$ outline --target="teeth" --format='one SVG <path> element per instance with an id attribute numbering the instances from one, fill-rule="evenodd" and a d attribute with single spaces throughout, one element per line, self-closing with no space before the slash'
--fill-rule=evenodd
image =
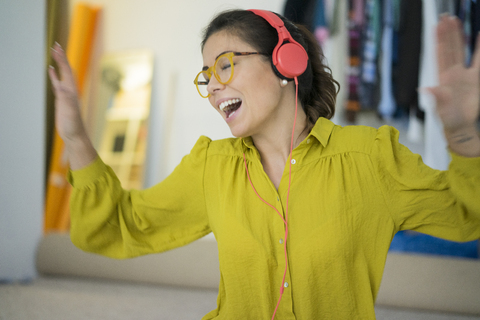
<path id="1" fill-rule="evenodd" d="M 236 98 L 238 99 L 232 99 L 222 102 L 219 106 L 219 107 L 222 111 L 226 111 L 224 109 L 229 106 L 235 103 L 236 103 L 240 102 L 240 99 Z"/>

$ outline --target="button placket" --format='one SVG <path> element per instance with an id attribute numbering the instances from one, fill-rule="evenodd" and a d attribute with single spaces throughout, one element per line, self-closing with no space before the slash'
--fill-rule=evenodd
<path id="1" fill-rule="evenodd" d="M 283 296 L 282 297 L 282 302 L 280 303 L 281 313 L 278 314 L 282 314 L 282 319 L 296 319 L 294 315 L 293 314 L 293 299 L 291 287 L 291 280 L 289 276 L 290 271 L 288 269 L 287 273 L 287 277 L 282 285 Z"/>

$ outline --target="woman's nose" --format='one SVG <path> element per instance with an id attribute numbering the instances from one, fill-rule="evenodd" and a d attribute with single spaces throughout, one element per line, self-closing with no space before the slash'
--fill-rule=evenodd
<path id="1" fill-rule="evenodd" d="M 217 80 L 215 76 L 212 76 L 210 80 L 208 85 L 207 86 L 207 91 L 212 95 L 217 91 L 225 88 L 225 85 L 221 83 Z"/>

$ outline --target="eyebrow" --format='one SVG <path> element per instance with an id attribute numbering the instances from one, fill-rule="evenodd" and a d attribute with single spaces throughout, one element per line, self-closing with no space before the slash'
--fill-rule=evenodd
<path id="1" fill-rule="evenodd" d="M 230 50 L 226 51 L 225 51 L 217 55 L 214 61 L 216 61 L 218 58 L 219 57 L 224 54 L 230 52 L 234 52 Z M 209 67 L 207 66 L 203 66 L 202 71 L 204 71 L 208 70 Z"/>

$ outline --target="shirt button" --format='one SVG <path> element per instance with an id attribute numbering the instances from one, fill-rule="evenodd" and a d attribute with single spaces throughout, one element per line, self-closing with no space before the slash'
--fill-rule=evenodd
<path id="1" fill-rule="evenodd" d="M 309 144 L 311 140 L 309 139 L 307 139 L 307 144 Z"/>
<path id="2" fill-rule="evenodd" d="M 291 164 L 295 164 L 296 162 L 295 158 L 294 160 L 293 158 L 291 161 Z"/>
<path id="3" fill-rule="evenodd" d="M 285 289 L 286 288 L 289 286 L 288 282 L 285 282 L 284 285 Z"/>
<path id="4" fill-rule="evenodd" d="M 283 244 L 283 239 L 280 239 L 279 242 L 281 244 Z"/>
<path id="5" fill-rule="evenodd" d="M 279 201 L 279 197 L 277 197 L 277 201 Z"/>

